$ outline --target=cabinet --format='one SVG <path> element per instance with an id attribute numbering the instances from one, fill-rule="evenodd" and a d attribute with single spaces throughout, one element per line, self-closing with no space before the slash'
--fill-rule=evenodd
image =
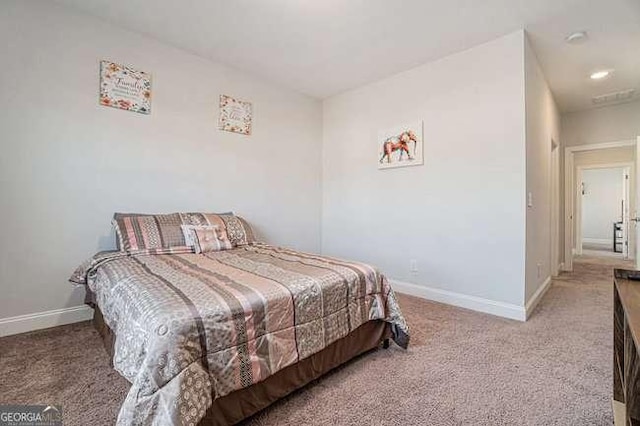
<path id="1" fill-rule="evenodd" d="M 632 271 L 616 269 L 614 273 L 614 316 L 613 320 L 614 332 L 613 375 L 613 399 L 621 404 L 624 419 L 622 424 L 628 426 L 640 425 L 640 358 L 639 354 L 640 328 L 640 271 Z M 620 425 L 616 421 L 616 426 Z"/>

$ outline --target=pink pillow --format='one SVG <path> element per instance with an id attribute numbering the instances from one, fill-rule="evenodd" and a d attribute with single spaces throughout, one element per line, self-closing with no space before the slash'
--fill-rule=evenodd
<path id="1" fill-rule="evenodd" d="M 194 240 L 195 245 L 194 246 L 196 253 L 202 253 L 232 249 L 234 247 L 229 239 L 226 231 L 217 226 L 200 226 L 198 227 L 193 227 L 191 231 L 195 237 Z"/>

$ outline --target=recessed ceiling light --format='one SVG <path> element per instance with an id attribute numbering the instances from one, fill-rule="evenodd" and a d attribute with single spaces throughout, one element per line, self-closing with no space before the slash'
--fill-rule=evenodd
<path id="1" fill-rule="evenodd" d="M 592 73 L 590 76 L 591 79 L 595 80 L 599 80 L 609 76 L 609 75 L 611 71 L 609 70 L 602 70 Z"/>
<path id="2" fill-rule="evenodd" d="M 571 34 L 565 38 L 566 42 L 570 44 L 578 44 L 586 41 L 588 37 L 588 36 L 586 31 L 579 31 Z"/>

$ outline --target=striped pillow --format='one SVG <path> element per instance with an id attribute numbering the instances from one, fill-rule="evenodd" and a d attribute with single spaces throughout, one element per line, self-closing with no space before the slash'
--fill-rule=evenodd
<path id="1" fill-rule="evenodd" d="M 118 243 L 118 248 L 122 251 L 132 251 L 148 249 L 154 249 L 174 247 L 187 247 L 180 226 L 183 222 L 179 213 L 155 215 L 116 213 L 112 221 L 115 229 Z"/>
<path id="2" fill-rule="evenodd" d="M 116 213 L 112 221 L 116 231 L 118 248 L 119 250 L 128 252 L 142 250 L 172 248 L 186 248 L 193 247 L 193 243 L 187 243 L 182 229 L 182 225 L 216 226 L 225 231 L 233 247 L 249 244 L 255 241 L 250 226 L 242 219 L 232 214 L 196 213 L 179 213 L 152 215 L 142 214 Z"/>
<path id="3" fill-rule="evenodd" d="M 255 236 L 251 227 L 243 218 L 235 215 L 221 215 L 222 220 L 223 219 L 228 237 L 234 247 L 242 246 L 256 242 Z"/>

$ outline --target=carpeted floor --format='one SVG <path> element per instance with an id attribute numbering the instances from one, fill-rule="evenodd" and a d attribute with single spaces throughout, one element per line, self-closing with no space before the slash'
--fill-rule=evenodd
<path id="1" fill-rule="evenodd" d="M 412 343 L 407 353 L 395 347 L 366 354 L 270 407 L 246 423 L 250 425 L 579 425 L 612 425 L 611 399 L 612 303 L 612 265 L 630 266 L 615 259 L 600 259 L 585 257 L 574 262 L 575 272 L 557 278 L 530 320 L 522 323 L 400 295 L 401 307 L 411 327 Z M 97 334 L 89 322 L 0 339 L 0 403 L 55 403 L 63 405 L 65 425 L 113 425 L 129 384 L 109 367 L 107 355 Z"/>

